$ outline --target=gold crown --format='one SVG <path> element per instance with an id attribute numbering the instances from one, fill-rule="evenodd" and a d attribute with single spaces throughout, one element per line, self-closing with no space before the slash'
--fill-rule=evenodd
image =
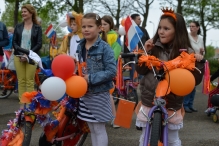
<path id="1" fill-rule="evenodd" d="M 174 13 L 174 9 L 173 11 L 172 8 L 167 8 L 169 7 L 163 8 L 165 7 L 161 8 L 162 12 L 165 13 Z"/>
<path id="2" fill-rule="evenodd" d="M 174 12 L 175 11 L 171 9 L 173 8 L 167 8 L 169 7 L 163 8 L 165 7 L 161 8 L 161 9 L 164 14 L 162 15 L 170 16 L 176 20 L 176 16 Z"/>

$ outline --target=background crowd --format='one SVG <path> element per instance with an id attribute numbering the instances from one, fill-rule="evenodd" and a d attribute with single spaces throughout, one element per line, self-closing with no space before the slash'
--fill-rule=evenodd
<path id="1" fill-rule="evenodd" d="M 57 55 L 62 54 L 70 55 L 75 61 L 79 53 L 79 59 L 87 63 L 87 68 L 84 77 L 89 86 L 88 90 L 89 92 L 80 99 L 79 111 L 78 118 L 88 122 L 88 125 L 91 131 L 92 146 L 105 146 L 109 144 L 105 127 L 105 123 L 114 119 L 116 115 L 116 111 L 113 100 L 108 91 L 114 86 L 112 81 L 116 74 L 116 63 L 121 52 L 130 52 L 126 45 L 121 45 L 120 35 L 116 30 L 112 16 L 105 15 L 101 18 L 98 14 L 92 13 L 88 13 L 84 15 L 73 11 L 67 21 L 70 33 L 64 38 L 58 51 Z M 9 57 L 13 55 L 15 68 L 18 78 L 18 91 L 20 99 L 24 92 L 34 90 L 34 77 L 37 66 L 27 62 L 27 57 L 32 51 L 38 54 L 42 46 L 42 29 L 40 25 L 42 23 L 37 17 L 37 13 L 34 7 L 30 4 L 26 4 L 21 7 L 22 22 L 16 25 L 14 30 L 10 27 L 7 29 L 3 22 L 0 23 L 0 62 L 3 62 L 4 55 Z M 140 50 L 144 48 L 151 54 L 163 60 L 169 60 L 173 59 L 179 55 L 179 49 L 184 48 L 190 53 L 195 53 L 196 60 L 202 60 L 205 50 L 203 40 L 200 36 L 200 24 L 196 21 L 190 22 L 190 33 L 187 32 L 185 20 L 182 15 L 173 12 L 173 16 L 163 14 L 160 19 L 159 26 L 154 36 L 150 40 L 147 30 L 141 26 L 141 18 L 139 14 L 132 14 L 131 18 L 143 32 L 143 36 L 136 48 Z M 169 141 L 172 146 L 182 145 L 178 135 L 178 130 L 183 127 L 182 117 L 181 113 L 183 104 L 186 113 L 198 112 L 193 106 L 195 94 L 195 87 L 194 90 L 187 96 L 176 99 L 176 95 L 171 95 L 172 100 L 174 100 L 174 104 L 168 106 L 177 110 L 179 117 L 175 118 L 170 124 L 169 131 Z M 152 72 L 146 72 L 147 69 L 132 65 L 132 70 L 129 75 L 132 81 L 135 69 L 142 76 L 140 83 L 142 106 L 147 114 L 153 102 L 153 96 L 156 84 L 156 81 L 151 80 L 152 76 Z M 145 126 L 145 121 L 138 117 L 136 123 L 137 127 L 143 127 L 142 134 L 140 138 L 140 145 L 143 145 L 143 141 Z M 181 40 L 186 40 L 182 44 Z M 133 60 L 131 57 L 128 61 Z M 122 42 L 126 42 L 125 38 Z M 115 125 L 113 127 L 119 127 Z"/>

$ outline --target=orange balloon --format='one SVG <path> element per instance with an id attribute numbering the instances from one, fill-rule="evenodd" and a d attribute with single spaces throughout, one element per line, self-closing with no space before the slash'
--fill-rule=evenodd
<path id="1" fill-rule="evenodd" d="M 109 93 L 112 94 L 114 92 L 115 88 L 115 86 L 113 82 L 113 86 L 109 91 Z"/>
<path id="2" fill-rule="evenodd" d="M 73 76 L 69 78 L 65 81 L 66 85 L 66 92 L 70 97 L 75 98 L 79 98 L 84 95 L 87 91 L 87 84 L 86 80 L 82 77 L 78 76 Z"/>
<path id="3" fill-rule="evenodd" d="M 127 19 L 123 18 L 121 21 L 121 24 L 124 28 L 125 24 L 125 20 Z"/>
<path id="4" fill-rule="evenodd" d="M 195 86 L 195 79 L 192 73 L 186 69 L 176 68 L 178 69 L 171 70 L 168 76 L 168 73 L 166 73 L 165 77 L 168 83 L 169 81 L 170 85 L 170 88 L 171 92 L 179 96 L 184 96 L 189 94 L 190 93 L 191 93 Z M 170 83 L 169 80 L 169 76 L 170 78 Z"/>

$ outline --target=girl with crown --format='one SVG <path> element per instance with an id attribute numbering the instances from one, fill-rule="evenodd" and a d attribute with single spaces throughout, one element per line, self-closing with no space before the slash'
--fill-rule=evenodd
<path id="1" fill-rule="evenodd" d="M 174 59 L 180 55 L 180 49 L 185 48 L 189 54 L 196 52 L 192 48 L 190 43 L 186 26 L 185 21 L 182 15 L 173 12 L 173 10 L 167 8 L 162 10 L 164 14 L 160 18 L 158 28 L 154 37 L 145 43 L 145 48 L 148 54 L 156 57 L 161 60 L 166 61 Z M 179 139 L 178 132 L 183 126 L 183 117 L 184 113 L 183 106 L 183 97 L 178 96 L 171 92 L 170 94 L 166 95 L 167 103 L 166 108 L 168 111 L 168 115 L 172 115 L 173 110 L 168 110 L 170 108 L 174 109 L 177 113 L 168 121 L 168 146 L 181 146 L 181 140 Z M 140 88 L 142 105 L 141 105 L 140 109 L 144 111 L 145 114 L 147 114 L 153 105 L 153 101 L 155 96 L 155 91 L 158 81 L 154 78 L 154 74 L 152 70 L 149 70 L 145 65 L 139 66 L 141 65 L 136 64 L 136 71 L 140 74 L 144 76 L 140 82 Z M 147 119 L 142 112 L 138 112 L 137 115 L 136 126 L 142 127 L 142 133 L 139 140 L 140 144 L 138 145 L 143 146 Z M 200 54 L 195 54 L 196 60 L 199 61 L 204 57 Z M 156 67 L 154 72 L 157 72 Z M 196 80 L 196 85 L 198 82 Z"/>

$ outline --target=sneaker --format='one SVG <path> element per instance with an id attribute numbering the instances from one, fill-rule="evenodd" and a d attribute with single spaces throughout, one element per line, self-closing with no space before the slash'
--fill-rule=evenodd
<path id="1" fill-rule="evenodd" d="M 142 131 L 142 127 L 140 127 L 136 126 L 136 129 Z"/>
<path id="2" fill-rule="evenodd" d="M 113 124 L 113 128 L 118 129 L 116 128 L 120 128 L 120 126 L 118 125 Z"/>

